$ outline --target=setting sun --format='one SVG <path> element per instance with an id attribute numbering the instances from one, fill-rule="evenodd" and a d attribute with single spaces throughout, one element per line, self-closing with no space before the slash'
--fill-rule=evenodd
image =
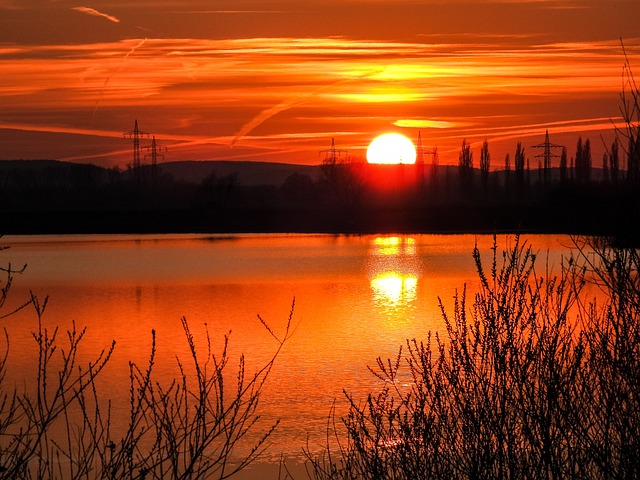
<path id="1" fill-rule="evenodd" d="M 416 149 L 410 139 L 403 135 L 396 133 L 388 133 L 376 137 L 370 144 L 367 150 L 367 159 L 368 163 L 377 164 L 414 164 L 416 160 Z"/>

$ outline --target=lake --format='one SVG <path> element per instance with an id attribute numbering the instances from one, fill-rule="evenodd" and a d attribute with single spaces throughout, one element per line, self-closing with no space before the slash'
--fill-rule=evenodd
<path id="1" fill-rule="evenodd" d="M 1 241 L 11 248 L 2 252 L 2 264 L 27 265 L 26 271 L 15 279 L 5 311 L 27 299 L 30 291 L 42 298 L 50 296 L 44 318 L 47 325 L 70 329 L 72 323 L 88 327 L 81 358 L 84 363 L 116 339 L 116 350 L 100 383 L 101 393 L 113 400 L 114 411 L 127 411 L 129 359 L 145 366 L 150 350 L 152 329 L 157 332 L 158 361 L 156 367 L 161 378 L 170 379 L 177 375 L 176 355 L 186 361 L 188 352 L 180 320 L 186 316 L 199 345 L 204 345 L 206 323 L 215 351 L 221 350 L 225 333 L 229 333 L 232 359 L 245 353 L 248 373 L 256 371 L 278 346 L 256 317 L 260 315 L 278 335 L 284 330 L 294 299 L 293 324 L 296 329 L 277 360 L 261 402 L 262 427 L 278 418 L 282 421 L 269 441 L 270 449 L 261 461 L 274 465 L 283 454 L 293 462 L 302 459 L 302 446 L 318 449 L 324 444 L 327 417 L 334 402 L 339 413 L 346 410 L 343 388 L 357 398 L 364 398 L 379 386 L 366 366 L 375 364 L 377 356 L 393 357 L 407 338 L 425 339 L 428 331 L 442 331 L 443 323 L 437 299 L 451 312 L 455 291 L 466 285 L 471 292 L 479 285 L 471 252 L 476 242 L 488 263 L 493 240 L 490 235 L 273 235 L 159 235 L 5 236 Z M 36 328 L 36 316 L 30 309 L 4 320 L 11 339 L 9 360 L 11 377 L 27 384 L 35 365 L 35 343 L 29 333 Z M 532 235 L 524 237 L 557 271 L 572 242 L 568 236 Z M 498 236 L 499 250 L 514 244 L 513 236 Z"/>

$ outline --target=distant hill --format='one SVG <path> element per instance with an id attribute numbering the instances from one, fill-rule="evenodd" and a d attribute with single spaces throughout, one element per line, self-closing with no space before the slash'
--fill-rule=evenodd
<path id="1" fill-rule="evenodd" d="M 34 159 L 26 160 L 21 159 L 17 160 L 0 160 L 0 172 L 17 171 L 24 171 L 28 170 L 35 171 L 49 171 L 55 169 L 61 170 L 78 168 L 83 169 L 90 169 L 93 171 L 100 171 L 105 170 L 104 168 L 90 164 L 86 164 L 46 159 Z"/>
<path id="2" fill-rule="evenodd" d="M 320 173 L 320 166 L 314 166 L 278 163 L 240 161 L 177 161 L 158 164 L 162 174 L 170 174 L 177 180 L 199 183 L 213 172 L 218 176 L 224 176 L 236 173 L 239 185 L 249 186 L 264 185 L 271 185 L 280 186 L 291 174 L 296 173 L 306 175 L 313 180 L 318 180 Z"/>
<path id="3" fill-rule="evenodd" d="M 320 174 L 320 166 L 297 165 L 293 164 L 243 161 L 176 161 L 159 164 L 161 174 L 169 174 L 177 180 L 198 184 L 209 175 L 214 173 L 218 176 L 237 175 L 238 183 L 245 186 L 268 185 L 280 186 L 291 174 L 296 173 L 309 176 L 314 181 L 318 179 Z M 86 172 L 91 171 L 96 178 L 106 179 L 108 169 L 89 164 L 84 164 L 53 160 L 0 160 L 0 174 L 17 173 L 27 174 L 29 172 L 42 174 L 48 177 L 52 175 L 68 175 L 80 171 Z"/>
<path id="4" fill-rule="evenodd" d="M 321 177 L 321 166 L 249 161 L 174 161 L 159 164 L 161 174 L 168 174 L 178 181 L 200 184 L 205 178 L 213 173 L 220 177 L 235 174 L 239 185 L 251 187 L 261 185 L 281 186 L 290 175 L 295 173 L 305 175 L 315 182 Z M 107 181 L 109 169 L 94 165 L 54 160 L 0 160 L 0 175 L 4 176 L 11 175 L 34 179 L 33 175 L 45 178 L 48 183 L 71 177 L 81 178 L 91 176 L 93 180 L 99 183 Z M 441 181 L 458 178 L 458 166 L 440 165 L 438 169 L 438 175 Z M 542 178 L 538 168 L 531 169 L 529 182 L 533 185 L 537 184 Z M 591 171 L 591 180 L 598 182 L 604 179 L 602 169 L 595 167 Z M 496 178 L 499 184 L 504 184 L 505 178 L 504 170 L 491 171 L 491 177 Z M 560 170 L 556 167 L 550 170 L 550 179 L 555 182 L 560 181 Z M 385 170 L 390 171 L 391 166 L 370 166 L 371 171 L 381 171 L 386 176 Z M 479 182 L 479 171 L 476 167 L 474 176 Z M 515 180 L 515 172 L 511 169 L 510 176 Z M 426 172 L 430 171 L 431 165 L 425 165 Z"/>

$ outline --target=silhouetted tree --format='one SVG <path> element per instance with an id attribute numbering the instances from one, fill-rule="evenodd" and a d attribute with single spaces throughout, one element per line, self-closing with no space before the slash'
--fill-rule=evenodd
<path id="1" fill-rule="evenodd" d="M 237 174 L 231 174 L 219 177 L 214 171 L 201 182 L 201 190 L 204 195 L 206 207 L 210 209 L 223 210 L 228 207 L 229 202 L 232 195 L 235 191 L 238 183 L 237 178 Z"/>
<path id="2" fill-rule="evenodd" d="M 538 160 L 538 184 L 542 184 L 543 182 L 543 175 L 544 171 L 542 161 L 540 160 Z"/>
<path id="3" fill-rule="evenodd" d="M 618 181 L 619 173 L 620 169 L 619 160 L 619 146 L 618 139 L 615 139 L 611 146 L 609 157 L 611 180 L 615 185 Z"/>
<path id="4" fill-rule="evenodd" d="M 108 170 L 108 180 L 110 184 L 116 184 L 118 185 L 122 183 L 122 172 L 120 168 L 117 166 L 115 166 Z"/>
<path id="5" fill-rule="evenodd" d="M 365 190 L 365 185 L 362 172 L 364 164 L 359 160 L 352 158 L 347 158 L 346 160 L 342 160 L 332 166 L 330 172 L 332 173 L 326 179 L 332 198 L 334 206 L 342 209 L 344 213 L 351 213 L 360 206 L 361 200 Z"/>
<path id="6" fill-rule="evenodd" d="M 308 204 L 313 200 L 315 193 L 315 185 L 309 176 L 295 172 L 288 176 L 281 186 L 280 190 L 285 201 L 289 204 Z"/>
<path id="7" fill-rule="evenodd" d="M 631 68 L 624 44 L 622 45 L 625 61 L 623 69 L 623 86 L 620 96 L 620 110 L 625 126 L 624 128 L 617 128 L 616 133 L 622 145 L 627 145 L 627 179 L 629 183 L 636 184 L 640 179 L 640 88 L 636 82 Z"/>
<path id="8" fill-rule="evenodd" d="M 514 160 L 515 168 L 515 174 L 517 186 L 520 191 L 524 185 L 525 177 L 525 154 L 521 142 L 518 142 L 516 148 L 515 156 Z"/>
<path id="9" fill-rule="evenodd" d="M 489 175 L 490 165 L 490 155 L 489 150 L 488 141 L 485 139 L 482 145 L 480 153 L 480 169 L 483 188 L 486 194 Z"/>
<path id="10" fill-rule="evenodd" d="M 466 139 L 463 139 L 461 149 L 459 155 L 459 175 L 461 184 L 464 188 L 468 187 L 471 183 L 471 179 L 473 170 L 473 154 L 471 151 L 470 144 L 467 144 Z"/>
<path id="11" fill-rule="evenodd" d="M 583 144 L 582 139 L 580 136 L 576 144 L 575 163 L 575 167 L 576 179 L 581 182 L 584 178 L 583 163 Z"/>
<path id="12" fill-rule="evenodd" d="M 592 169 L 592 154 L 590 144 L 590 140 L 587 138 L 584 145 L 584 161 L 586 172 L 586 180 L 588 183 L 591 179 Z"/>
<path id="13" fill-rule="evenodd" d="M 627 178 L 630 183 L 634 185 L 640 182 L 640 136 L 630 138 L 628 143 L 627 158 Z"/>
<path id="14" fill-rule="evenodd" d="M 508 152 L 505 157 L 504 167 L 505 183 L 505 188 L 508 194 L 509 189 L 510 171 L 511 171 L 510 156 Z"/>
<path id="15" fill-rule="evenodd" d="M 609 162 L 609 157 L 606 151 L 603 155 L 602 163 L 603 181 L 603 182 L 608 184 L 610 179 Z"/>
<path id="16" fill-rule="evenodd" d="M 591 176 L 591 170 L 592 164 L 590 142 L 588 138 L 583 144 L 581 136 L 579 138 L 576 147 L 575 166 L 576 180 L 580 183 L 589 183 Z"/>
<path id="17" fill-rule="evenodd" d="M 560 159 L 560 180 L 562 183 L 566 183 L 568 177 L 568 173 L 567 168 L 568 170 L 567 161 L 567 152 L 566 147 L 563 147 Z"/>

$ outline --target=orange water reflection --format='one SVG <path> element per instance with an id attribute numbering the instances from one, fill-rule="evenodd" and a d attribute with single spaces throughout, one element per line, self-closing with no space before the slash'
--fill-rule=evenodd
<path id="1" fill-rule="evenodd" d="M 383 237 L 376 237 L 372 240 L 368 256 L 368 270 L 370 281 L 370 286 L 373 297 L 374 304 L 388 315 L 397 318 L 398 314 L 406 313 L 407 309 L 411 308 L 417 299 L 418 283 L 422 273 L 422 264 L 417 254 L 416 241 L 414 237 L 387 236 Z"/>
<path id="2" fill-rule="evenodd" d="M 374 293 L 374 297 L 378 302 L 386 305 L 395 307 L 399 305 L 405 305 L 414 301 L 416 297 L 418 279 L 414 276 L 406 275 L 394 272 L 386 272 L 377 276 L 371 280 L 371 288 Z"/>

